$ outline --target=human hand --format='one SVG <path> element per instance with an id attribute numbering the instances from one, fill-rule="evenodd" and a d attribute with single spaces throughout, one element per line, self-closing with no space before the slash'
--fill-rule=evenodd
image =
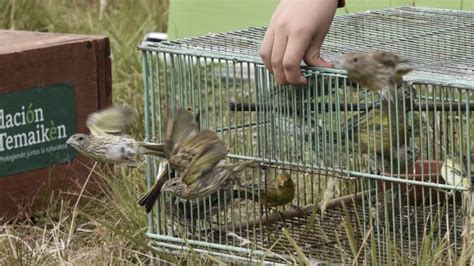
<path id="1" fill-rule="evenodd" d="M 270 72 L 274 74 L 278 83 L 284 85 L 289 84 L 306 85 L 306 78 L 302 76 L 300 64 L 303 59 L 306 64 L 313 66 L 328 67 L 334 66 L 320 57 L 320 48 L 329 29 L 337 7 L 337 0 L 282 0 L 274 12 L 260 48 L 260 54 L 265 65 Z"/>

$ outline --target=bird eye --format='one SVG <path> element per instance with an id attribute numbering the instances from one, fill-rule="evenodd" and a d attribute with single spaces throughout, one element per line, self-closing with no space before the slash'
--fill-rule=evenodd
<path id="1" fill-rule="evenodd" d="M 358 62 L 358 58 L 356 56 L 354 59 L 353 57 L 353 62 L 356 63 Z"/>
<path id="2" fill-rule="evenodd" d="M 83 139 L 82 135 L 81 137 L 78 138 L 79 141 L 82 141 Z"/>

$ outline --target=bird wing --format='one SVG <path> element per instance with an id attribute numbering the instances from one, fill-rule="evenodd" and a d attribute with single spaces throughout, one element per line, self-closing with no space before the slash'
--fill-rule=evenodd
<path id="1" fill-rule="evenodd" d="M 133 114 L 131 108 L 127 106 L 113 106 L 100 111 L 90 114 L 86 122 L 86 125 L 89 129 L 92 135 L 96 137 L 100 136 L 109 135 L 123 135 L 126 128 L 132 125 L 133 120 L 132 118 Z"/>
<path id="2" fill-rule="evenodd" d="M 196 181 L 202 175 L 213 169 L 219 161 L 223 160 L 227 155 L 227 149 L 224 142 L 218 138 L 218 136 L 212 130 L 203 130 L 191 139 L 188 140 L 186 144 L 186 149 L 191 153 L 196 154 L 193 158 L 189 166 L 182 176 L 182 181 L 188 185 Z"/>
<path id="3" fill-rule="evenodd" d="M 197 125 L 194 121 L 194 119 L 190 113 L 186 110 L 181 108 L 176 110 L 174 116 L 169 116 L 168 119 L 165 131 L 165 143 L 164 150 L 166 158 L 171 158 L 172 154 L 175 144 L 180 143 L 184 143 L 186 139 L 189 139 L 196 135 L 199 130 Z"/>
<path id="4" fill-rule="evenodd" d="M 373 58 L 385 66 L 390 67 L 396 67 L 397 64 L 403 63 L 407 63 L 410 61 L 406 59 L 404 59 L 393 53 L 385 51 L 376 51 L 372 53 Z"/>

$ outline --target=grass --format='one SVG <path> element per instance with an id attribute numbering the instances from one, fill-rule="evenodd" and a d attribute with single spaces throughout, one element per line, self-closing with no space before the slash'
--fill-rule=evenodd
<path id="1" fill-rule="evenodd" d="M 69 202 L 65 196 L 78 193 L 66 192 L 49 196 L 49 207 L 30 219 L 11 222 L 0 225 L 0 264 L 6 265 L 31 264 L 142 264 L 150 262 L 151 251 L 144 233 L 146 229 L 146 217 L 143 210 L 137 207 L 136 200 L 145 189 L 143 161 L 141 167 L 132 170 L 110 171 L 104 168 L 96 168 L 96 173 L 89 182 L 97 182 L 99 189 L 93 193 L 87 191 L 83 194 L 79 205 L 75 208 L 75 201 Z M 8 29 L 103 35 L 110 37 L 112 53 L 113 101 L 119 103 L 127 103 L 135 108 L 137 121 L 143 121 L 143 112 L 141 107 L 143 102 L 143 91 L 140 53 L 136 48 L 146 33 L 154 31 L 166 31 L 168 1 L 143 0 L 133 1 L 27 0 L 7 0 L 0 2 L 0 28 Z M 131 129 L 131 134 L 139 138 L 143 137 L 142 123 L 138 122 Z M 162 253 L 158 257 L 173 261 Z"/>
<path id="2" fill-rule="evenodd" d="M 195 253 L 184 259 L 151 249 L 145 236 L 147 219 L 142 209 L 138 208 L 136 201 L 138 197 L 145 189 L 144 162 L 140 162 L 137 168 L 115 170 L 104 167 L 94 167 L 90 181 L 99 185 L 96 191 L 84 191 L 79 201 L 71 200 L 64 196 L 77 196 L 79 192 L 70 192 L 66 191 L 53 195 L 45 193 L 50 205 L 32 218 L 6 222 L 0 225 L 0 264 L 10 265 L 25 264 L 150 264 L 153 257 L 164 263 L 220 263 L 219 259 L 211 257 L 201 257 Z M 140 55 L 136 48 L 146 33 L 154 31 L 166 31 L 168 2 L 152 0 L 122 1 L 75 0 L 5 0 L 0 3 L 0 28 L 39 31 L 106 35 L 110 37 L 113 65 L 113 95 L 115 103 L 126 103 L 135 107 L 137 121 L 143 121 L 143 88 Z M 350 252 L 353 257 L 364 257 L 363 248 L 370 245 L 371 253 L 376 253 L 375 229 L 371 227 L 361 241 L 357 242 L 354 236 L 356 232 L 348 217 L 344 217 L 344 222 L 341 226 L 350 242 Z M 432 251 L 433 241 L 429 235 L 423 239 L 422 260 L 427 263 L 446 262 L 444 253 L 449 247 L 449 241 L 442 242 Z M 283 237 L 291 243 L 288 248 L 295 252 L 294 262 L 310 262 L 289 231 L 283 231 Z M 131 134 L 139 139 L 143 137 L 143 127 L 141 122 L 137 122 L 131 129 Z M 377 262 L 378 257 L 372 256 L 372 262 Z M 394 252 L 394 257 L 400 256 Z"/>

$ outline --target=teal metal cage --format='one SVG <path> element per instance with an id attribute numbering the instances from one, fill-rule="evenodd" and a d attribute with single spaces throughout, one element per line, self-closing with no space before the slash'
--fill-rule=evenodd
<path id="1" fill-rule="evenodd" d="M 224 192 L 194 201 L 186 201 L 162 194 L 148 219 L 148 235 L 151 246 L 176 252 L 193 251 L 215 254 L 229 259 L 246 261 L 259 260 L 290 263 L 297 257 L 293 240 L 307 257 L 320 261 L 344 263 L 356 261 L 374 264 L 418 262 L 426 249 L 442 246 L 447 257 L 457 259 L 463 257 L 471 207 L 470 193 L 473 154 L 474 62 L 474 30 L 474 13 L 435 9 L 402 7 L 336 17 L 322 49 L 322 55 L 329 60 L 335 60 L 348 51 L 390 50 L 410 60 L 416 71 L 406 77 L 393 102 L 387 102 L 377 93 L 369 92 L 350 81 L 342 70 L 302 67 L 309 81 L 306 87 L 279 86 L 262 64 L 257 52 L 266 28 L 256 28 L 173 41 L 157 42 L 145 39 L 140 46 L 143 62 L 146 142 L 162 142 L 167 108 L 185 107 L 198 116 L 200 127 L 214 129 L 230 148 L 229 160 L 256 160 L 271 166 L 260 170 L 246 170 L 242 176 L 243 182 L 259 187 L 274 179 L 276 167 L 288 169 L 297 187 L 296 196 L 291 206 L 278 207 L 278 213 L 258 204 L 259 199 L 246 194 L 234 196 Z M 469 185 L 445 183 L 441 169 L 448 155 L 459 158 L 464 165 Z M 160 170 L 160 160 L 149 157 L 147 161 L 147 182 L 150 187 Z M 284 227 L 288 230 L 290 238 L 280 232 Z"/>

